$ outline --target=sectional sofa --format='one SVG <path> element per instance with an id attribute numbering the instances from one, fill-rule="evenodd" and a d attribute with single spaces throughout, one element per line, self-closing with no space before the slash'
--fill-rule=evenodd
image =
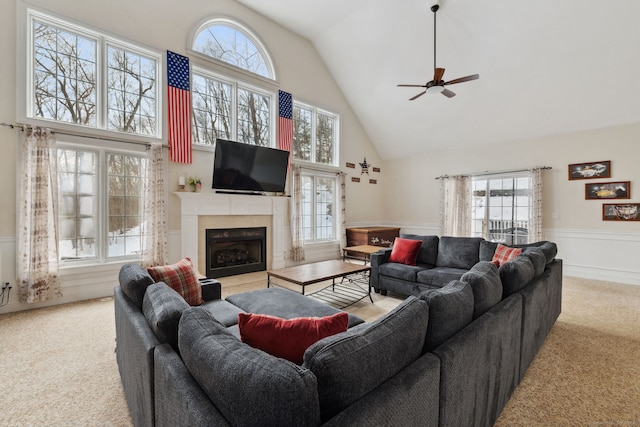
<path id="1" fill-rule="evenodd" d="M 264 289 L 207 301 L 202 306 L 189 307 L 179 295 L 163 283 L 155 283 L 136 265 L 124 266 L 120 274 L 120 285 L 115 288 L 115 305 L 118 365 L 131 415 L 135 425 L 287 425 L 306 426 L 329 425 L 420 425 L 427 426 L 492 425 L 523 376 L 560 312 L 562 264 L 560 259 L 545 260 L 542 271 L 534 270 L 527 256 L 514 260 L 501 274 L 496 266 L 487 261 L 479 261 L 457 280 L 406 298 L 395 310 L 369 324 L 350 314 L 348 330 L 320 340 L 306 350 L 302 364 L 298 365 L 251 347 L 238 339 L 238 312 L 261 313 L 286 318 L 332 315 L 338 310 L 294 292 L 282 289 Z M 216 292 L 204 291 L 204 299 Z"/>

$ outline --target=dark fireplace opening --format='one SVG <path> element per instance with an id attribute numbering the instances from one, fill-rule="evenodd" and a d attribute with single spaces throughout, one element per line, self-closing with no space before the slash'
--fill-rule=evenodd
<path id="1" fill-rule="evenodd" d="M 266 227 L 257 227 L 253 228 L 206 229 L 206 243 L 207 277 L 215 278 L 266 270 Z"/>

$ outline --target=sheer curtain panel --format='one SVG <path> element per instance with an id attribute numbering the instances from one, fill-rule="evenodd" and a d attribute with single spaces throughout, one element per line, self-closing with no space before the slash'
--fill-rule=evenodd
<path id="1" fill-rule="evenodd" d="M 300 166 L 292 165 L 291 169 L 293 173 L 292 176 L 292 195 L 290 209 L 291 243 L 290 258 L 294 261 L 301 261 L 305 260 L 303 236 L 302 233 L 302 185 L 301 170 Z"/>
<path id="2" fill-rule="evenodd" d="M 529 171 L 529 175 L 531 182 L 531 190 L 530 195 L 531 199 L 529 204 L 530 208 L 530 214 L 528 232 L 528 242 L 537 242 L 542 240 L 542 174 L 543 168 L 534 168 Z"/>
<path id="3" fill-rule="evenodd" d="M 168 256 L 167 243 L 167 214 L 165 180 L 165 162 L 162 145 L 158 143 L 153 143 L 148 150 L 145 173 L 144 194 L 144 205 L 143 235 L 145 239 L 142 260 L 142 265 L 149 266 L 166 265 Z"/>
<path id="4" fill-rule="evenodd" d="M 471 236 L 471 177 L 467 176 L 446 176 L 441 178 L 441 225 L 442 235 L 446 236 L 465 237 Z"/>
<path id="5" fill-rule="evenodd" d="M 19 206 L 17 234 L 17 280 L 20 291 L 20 300 L 24 303 L 33 303 L 63 296 L 59 274 L 59 263 L 57 213 L 57 163 L 55 139 L 50 129 L 37 127 L 32 129 L 25 128 L 22 143 L 22 160 L 18 199 Z"/>
<path id="6" fill-rule="evenodd" d="M 336 172 L 337 190 L 337 211 L 338 215 L 336 220 L 337 230 L 341 248 L 347 247 L 346 230 L 346 175 L 344 172 Z"/>

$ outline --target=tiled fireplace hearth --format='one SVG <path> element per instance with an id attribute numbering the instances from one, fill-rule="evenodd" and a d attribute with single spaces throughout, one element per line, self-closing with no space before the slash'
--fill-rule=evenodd
<path id="1" fill-rule="evenodd" d="M 224 194 L 218 194 L 206 192 L 174 192 L 181 200 L 181 257 L 190 257 L 202 275 L 206 273 L 206 230 L 211 229 L 257 227 L 263 227 L 267 228 L 266 247 L 266 269 L 272 269 L 285 268 L 286 238 L 289 234 L 285 226 L 289 199 L 285 197 Z"/>

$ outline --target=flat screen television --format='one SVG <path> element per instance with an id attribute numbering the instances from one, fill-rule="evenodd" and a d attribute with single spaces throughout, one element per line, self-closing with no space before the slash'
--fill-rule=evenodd
<path id="1" fill-rule="evenodd" d="M 215 148 L 212 187 L 219 192 L 238 192 L 260 194 L 265 192 L 284 193 L 288 167 L 289 155 L 288 151 L 242 143 L 223 139 L 217 139 Z"/>

